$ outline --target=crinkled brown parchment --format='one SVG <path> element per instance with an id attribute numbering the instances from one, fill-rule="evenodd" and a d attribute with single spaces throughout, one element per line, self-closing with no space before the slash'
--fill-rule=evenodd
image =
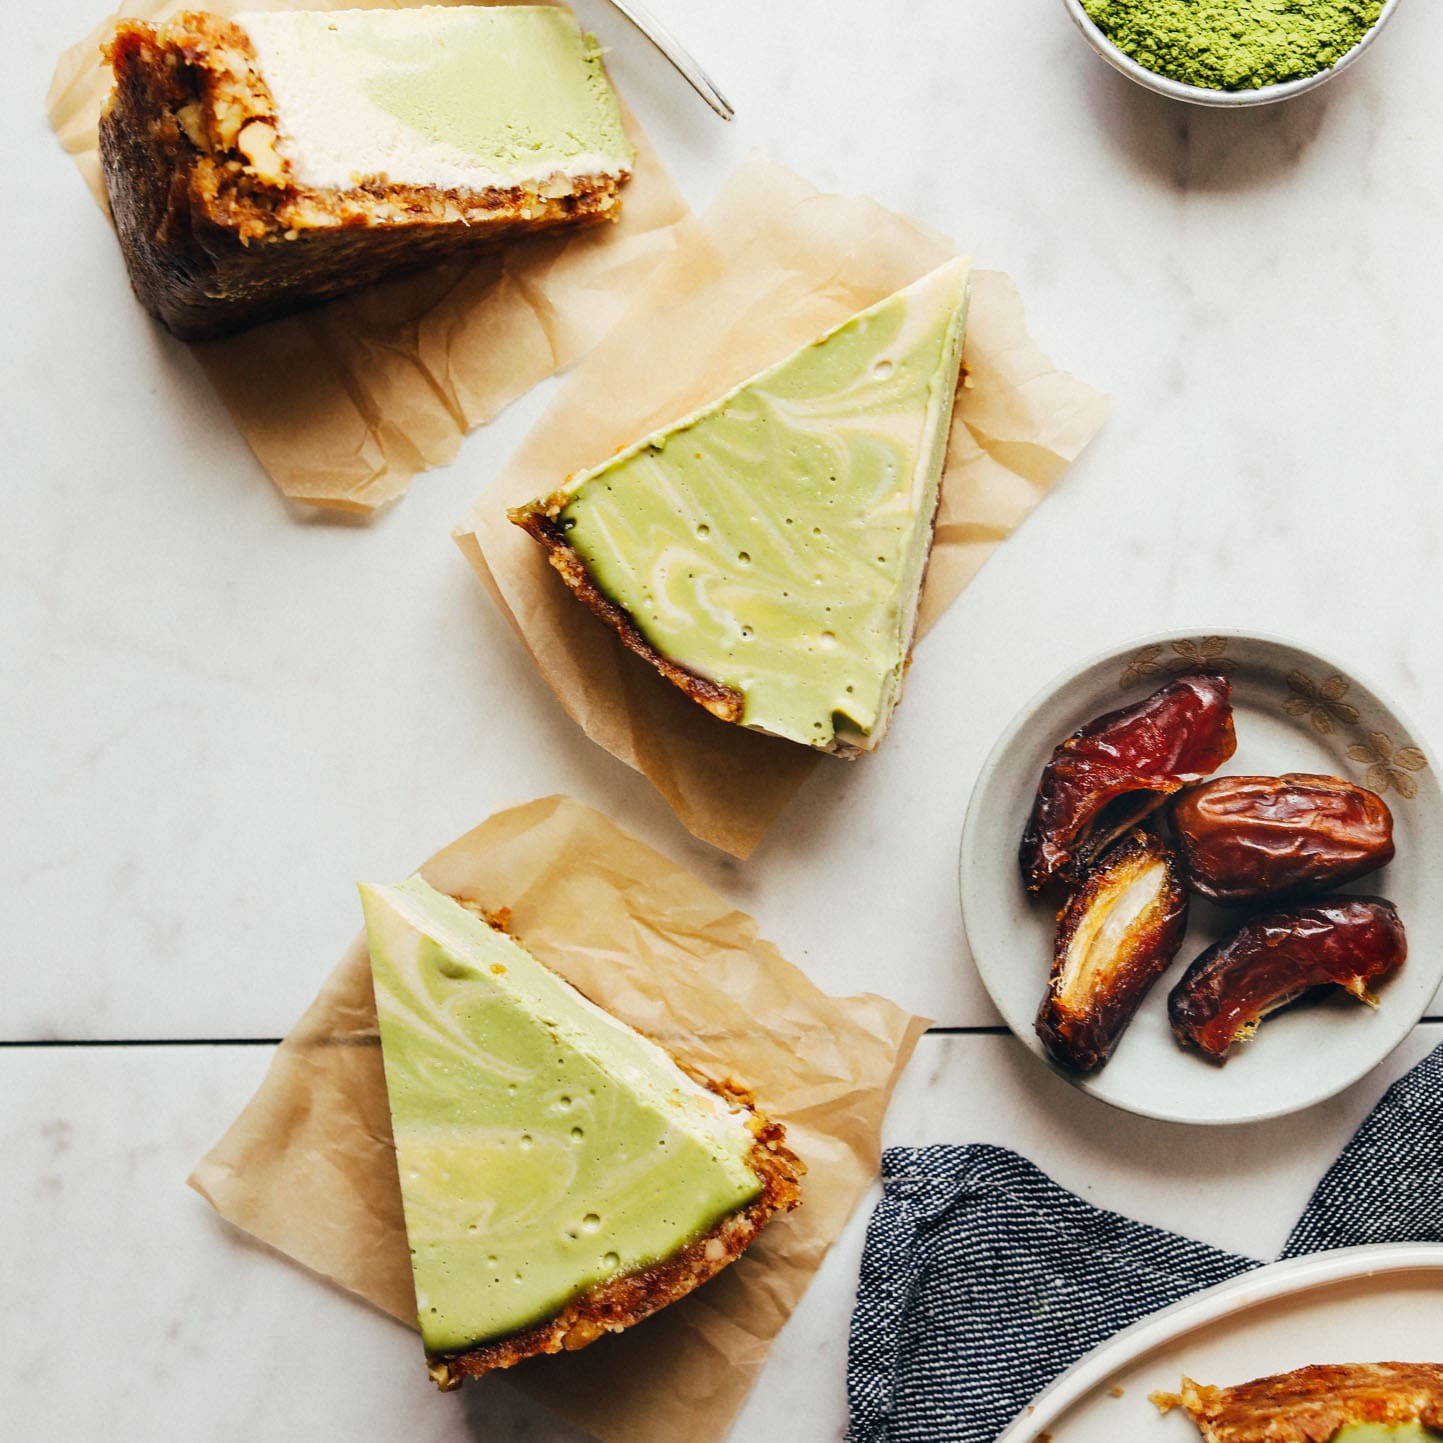
<path id="1" fill-rule="evenodd" d="M 506 509 L 552 492 L 567 475 L 600 462 L 619 447 L 681 417 L 856 312 L 908 284 L 956 253 L 951 243 L 932 228 L 867 200 L 823 194 L 781 166 L 753 157 L 728 181 L 704 217 L 678 226 L 676 251 L 651 276 L 625 316 L 569 376 L 552 406 L 455 534 L 460 546 L 517 629 L 561 703 L 594 741 L 648 777 L 692 833 L 740 857 L 747 856 L 814 766 L 867 765 L 819 757 L 796 745 L 718 721 L 638 659 L 570 595 L 534 542 L 506 519 Z M 1056 368 L 1030 339 L 1014 283 L 1002 274 L 978 271 L 964 348 L 965 382 L 957 397 L 934 549 L 921 606 L 920 637 L 1076 458 L 1100 427 L 1108 406 L 1101 393 Z M 931 661 L 924 646 L 916 665 Z"/>
<path id="2" fill-rule="evenodd" d="M 735 1077 L 754 1091 L 761 1109 L 787 1126 L 789 1144 L 809 1166 L 800 1209 L 772 1223 L 746 1255 L 702 1289 L 625 1333 L 578 1352 L 524 1363 L 505 1378 L 607 1443 L 709 1443 L 723 1437 L 777 1335 L 878 1169 L 881 1123 L 894 1086 L 927 1022 L 876 996 L 829 998 L 757 934 L 757 924 L 709 887 L 599 814 L 566 797 L 550 797 L 500 813 L 437 854 L 420 870 L 435 887 L 494 909 L 510 907 L 512 928 L 530 950 L 602 1005 L 708 1075 Z M 224 1218 L 414 1327 L 415 1309 L 366 948 L 358 939 L 278 1051 L 261 1089 L 189 1180 Z"/>
<path id="3" fill-rule="evenodd" d="M 415 473 L 453 460 L 464 435 L 595 344 L 616 322 L 649 272 L 673 247 L 673 227 L 690 213 L 643 131 L 623 105 L 627 131 L 638 151 L 632 180 L 622 192 L 621 220 L 576 233 L 513 241 L 474 259 L 447 263 L 243 333 L 189 347 L 263 467 L 288 497 L 311 505 L 367 513 L 403 494 Z M 111 82 L 99 50 L 115 22 L 113 16 L 59 59 L 47 100 L 49 121 L 103 206 L 96 123 Z M 383 0 L 138 0 L 116 12 L 131 18 L 159 20 L 186 8 L 229 14 L 241 9 L 360 9 L 389 3 Z"/>

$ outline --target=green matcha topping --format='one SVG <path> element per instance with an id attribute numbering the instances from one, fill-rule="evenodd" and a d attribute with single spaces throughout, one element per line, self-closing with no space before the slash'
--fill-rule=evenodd
<path id="1" fill-rule="evenodd" d="M 1435 1443 L 1442 1436 L 1426 1428 L 1421 1424 L 1416 1422 L 1394 1425 L 1370 1424 L 1347 1425 L 1334 1435 L 1329 1443 Z"/>
<path id="2" fill-rule="evenodd" d="M 370 44 L 383 47 L 392 68 L 370 80 L 366 90 L 378 106 L 431 139 L 519 171 L 530 167 L 543 151 L 565 161 L 592 154 L 629 162 L 631 151 L 595 39 L 580 32 L 568 12 L 554 7 L 500 7 L 480 13 L 481 26 L 455 35 L 439 46 L 430 37 L 416 36 L 400 47 L 381 36 Z M 497 53 L 499 25 L 521 33 L 506 37 L 507 49 Z"/>
<path id="3" fill-rule="evenodd" d="M 462 5 L 322 12 L 282 11 L 240 14 L 276 103 L 282 147 L 302 183 L 342 186 L 377 175 L 395 183 L 458 185 L 542 180 L 557 172 L 615 173 L 629 169 L 633 153 L 594 38 L 581 32 L 569 11 L 555 6 Z"/>
<path id="4" fill-rule="evenodd" d="M 763 1186 L 748 1162 L 753 1140 L 744 1115 L 689 1079 L 658 1046 L 602 1011 L 508 938 L 416 877 L 394 887 L 361 885 L 400 1182 L 423 1338 L 429 1354 L 452 1354 L 544 1321 L 580 1293 L 606 1279 L 664 1259 L 758 1196 Z"/>
<path id="5" fill-rule="evenodd" d="M 1145 68 L 1185 84 L 1212 89 L 1243 90 L 1305 78 L 1333 66 L 1362 39 L 1379 18 L 1384 0 L 1083 0 L 1085 11 L 1103 34 L 1117 47 Z"/>
<path id="6" fill-rule="evenodd" d="M 709 406 L 569 482 L 559 524 L 600 591 L 626 611 L 650 645 L 671 661 L 744 697 L 743 724 L 822 748 L 839 732 L 858 741 L 886 725 L 910 645 L 950 427 L 968 295 L 968 263 L 957 260 L 871 307 Z"/>

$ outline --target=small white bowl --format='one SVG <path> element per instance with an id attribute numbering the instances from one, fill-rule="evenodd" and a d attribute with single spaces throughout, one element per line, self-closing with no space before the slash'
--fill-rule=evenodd
<path id="1" fill-rule="evenodd" d="M 1443 854 L 1443 799 L 1437 756 L 1421 752 L 1416 730 L 1356 672 L 1292 643 L 1254 633 L 1171 633 L 1132 642 L 1089 659 L 1057 678 L 1023 708 L 985 761 L 967 812 L 959 861 L 964 929 L 979 975 L 1004 1020 L 1028 1050 L 1084 1092 L 1121 1109 L 1169 1121 L 1206 1124 L 1253 1122 L 1303 1109 L 1335 1094 L 1373 1070 L 1412 1030 L 1443 982 L 1443 895 L 1437 865 Z M 1396 974 L 1378 986 L 1382 1002 L 1375 1012 L 1339 995 L 1277 1014 L 1221 1068 L 1174 1041 L 1167 1014 L 1167 994 L 1202 950 L 1241 925 L 1246 916 L 1193 899 L 1185 942 L 1167 976 L 1150 991 L 1105 1068 L 1084 1076 L 1062 1070 L 1048 1057 L 1032 1025 L 1048 982 L 1054 944 L 1056 899 L 1028 897 L 1019 870 L 1016 849 L 1044 767 L 1056 744 L 1094 717 L 1141 699 L 1183 669 L 1200 665 L 1222 670 L 1230 680 L 1238 749 L 1219 775 L 1271 775 L 1292 771 L 1341 776 L 1382 792 L 1393 813 L 1397 856 L 1387 867 L 1341 889 L 1345 895 L 1384 895 L 1396 904 L 1407 931 L 1410 955 Z"/>
<path id="2" fill-rule="evenodd" d="M 1141 65 L 1112 43 L 1088 16 L 1082 0 L 1064 0 L 1064 4 L 1077 27 L 1097 54 L 1119 71 L 1137 83 L 1161 95 L 1190 103 L 1215 107 L 1238 107 L 1264 105 L 1292 98 L 1317 88 L 1350 65 L 1370 46 L 1397 9 L 1400 0 L 1387 0 L 1377 20 L 1360 41 L 1332 66 L 1309 77 L 1243 90 L 1224 90 L 1187 84 L 1157 73 Z"/>

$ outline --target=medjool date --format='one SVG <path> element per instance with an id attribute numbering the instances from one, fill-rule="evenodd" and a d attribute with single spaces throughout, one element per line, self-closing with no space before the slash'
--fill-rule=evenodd
<path id="1" fill-rule="evenodd" d="M 1378 794 L 1333 776 L 1289 774 L 1279 777 L 1242 776 L 1217 778 L 1182 793 L 1172 802 L 1171 817 L 1191 889 L 1223 905 L 1232 906 L 1330 888 L 1386 866 L 1394 854 L 1391 812 Z"/>
<path id="2" fill-rule="evenodd" d="M 1262 1019 L 1314 989 L 1335 984 L 1370 1006 L 1376 1003 L 1366 984 L 1392 971 L 1405 960 L 1407 949 L 1404 929 L 1391 902 L 1379 898 L 1343 897 L 1271 913 L 1256 919 L 1200 954 L 1169 995 L 1169 1016 L 1177 1040 L 1218 1061 L 1225 1060 L 1234 1043 L 1252 1037 Z"/>
<path id="3" fill-rule="evenodd" d="M 1178 677 L 1140 702 L 1096 718 L 1060 744 L 1045 767 L 1021 843 L 1019 861 L 1028 890 L 1037 892 L 1056 874 L 1077 881 L 1106 846 L 1185 785 L 1208 776 L 1232 755 L 1236 746 L 1228 680 L 1219 673 L 1195 672 Z"/>
<path id="4" fill-rule="evenodd" d="M 1177 954 L 1186 928 L 1188 901 L 1174 854 L 1155 836 L 1140 830 L 1115 844 L 1101 859 L 1058 914 L 1057 937 L 1050 983 L 1036 1020 L 1036 1031 L 1050 1056 L 1073 1071 L 1088 1072 L 1103 1066 L 1146 994 Z"/>

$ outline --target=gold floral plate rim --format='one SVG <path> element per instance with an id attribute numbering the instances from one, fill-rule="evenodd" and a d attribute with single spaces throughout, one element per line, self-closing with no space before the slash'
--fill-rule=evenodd
<path id="1" fill-rule="evenodd" d="M 958 870 L 964 928 L 973 962 L 1002 1018 L 1028 1050 L 1080 1089 L 1116 1107 L 1169 1121 L 1215 1125 L 1259 1121 L 1314 1105 L 1358 1082 L 1409 1035 L 1443 982 L 1443 887 L 1429 875 L 1443 856 L 1443 799 L 1434 758 L 1405 714 L 1356 669 L 1289 639 L 1255 631 L 1186 629 L 1135 639 L 1096 653 L 1054 678 L 1031 698 L 1001 735 L 981 769 L 963 827 Z M 1196 901 L 1187 941 L 1100 1073 L 1080 1078 L 1052 1065 L 1031 1025 L 1049 973 L 1055 899 L 1028 898 L 1016 862 L 1017 842 L 1043 765 L 1057 742 L 1091 718 L 1140 698 L 1172 676 L 1200 666 L 1230 674 L 1238 689 L 1239 752 L 1218 774 L 1324 770 L 1371 787 L 1393 808 L 1399 855 L 1387 869 L 1338 890 L 1343 894 L 1383 894 L 1397 902 L 1409 936 L 1409 959 L 1383 989 L 1383 1005 L 1368 1017 L 1350 1017 L 1331 1001 L 1271 1021 L 1222 1068 L 1182 1050 L 1165 1032 L 1165 995 L 1203 946 L 1243 920 Z"/>
<path id="2" fill-rule="evenodd" d="M 1316 676 L 1296 666 L 1285 677 L 1287 693 L 1280 692 L 1280 706 L 1290 715 L 1307 717 L 1314 730 L 1326 736 L 1348 731 L 1363 739 L 1346 747 L 1346 758 L 1368 769 L 1355 779 L 1379 794 L 1414 801 L 1419 793 L 1415 774 L 1427 770 L 1430 763 L 1421 748 L 1407 741 L 1398 744 L 1387 731 L 1368 727 L 1368 719 L 1349 697 L 1355 682 L 1338 667 L 1319 658 L 1320 667 Z M 1129 658 L 1118 685 L 1123 692 L 1153 676 L 1160 682 L 1168 676 L 1203 667 L 1227 671 L 1229 642 L 1234 638 L 1257 642 L 1275 640 L 1251 633 L 1201 635 L 1191 634 L 1172 636 L 1143 645 Z M 1373 688 L 1362 682 L 1359 689 L 1371 693 Z M 1400 720 L 1395 708 L 1389 708 L 1395 721 Z"/>

